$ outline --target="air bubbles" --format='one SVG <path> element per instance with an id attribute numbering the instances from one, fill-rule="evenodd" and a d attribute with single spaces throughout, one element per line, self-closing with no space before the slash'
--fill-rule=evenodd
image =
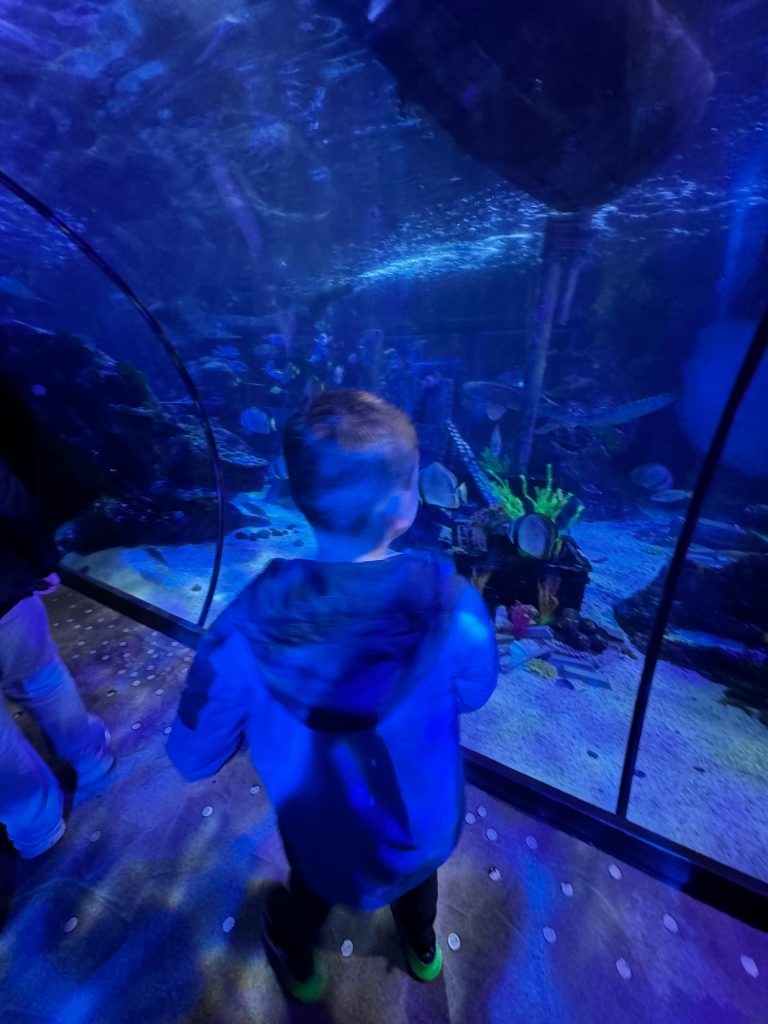
<path id="1" fill-rule="evenodd" d="M 132 731 L 136 731 L 140 729 L 142 725 L 141 721 L 136 721 L 138 722 L 133 723 L 131 727 Z"/>
<path id="2" fill-rule="evenodd" d="M 497 831 L 494 828 L 490 827 L 486 830 L 486 836 L 488 840 L 493 842 L 497 841 L 498 837 Z"/>
<path id="3" fill-rule="evenodd" d="M 525 837 L 525 842 L 529 849 L 534 850 L 538 849 L 538 841 L 533 835 L 529 835 Z"/>
<path id="4" fill-rule="evenodd" d="M 500 870 L 496 867 L 491 867 L 488 872 L 488 876 L 491 880 L 495 882 L 501 880 L 501 874 Z"/>
<path id="5" fill-rule="evenodd" d="M 457 933 L 452 932 L 448 935 L 447 939 L 447 943 L 450 950 L 456 952 L 461 948 L 461 939 Z"/>
<path id="6" fill-rule="evenodd" d="M 467 812 L 465 816 L 465 821 L 469 826 L 475 823 L 476 819 L 475 815 L 471 812 Z"/>
<path id="7" fill-rule="evenodd" d="M 570 883 L 566 882 L 561 882 L 560 887 L 563 894 L 567 897 L 571 897 L 574 891 L 573 887 Z"/>
<path id="8" fill-rule="evenodd" d="M 208 806 L 204 807 L 201 813 L 204 818 L 207 818 L 211 816 L 213 812 L 213 807 L 210 805 L 206 805 Z"/>
<path id="9" fill-rule="evenodd" d="M 229 916 L 225 918 L 222 924 L 222 928 L 223 932 L 227 934 L 231 932 L 235 925 L 235 920 L 233 916 Z"/>
<path id="10" fill-rule="evenodd" d="M 673 934 L 678 934 L 679 930 L 678 924 L 673 917 L 668 914 L 664 914 L 663 919 L 663 923 L 666 929 Z"/>
<path id="11" fill-rule="evenodd" d="M 64 932 L 68 934 L 72 932 L 77 928 L 79 923 L 79 919 L 75 916 L 73 916 L 66 921 L 63 928 Z"/>
<path id="12" fill-rule="evenodd" d="M 546 942 L 550 944 L 554 944 L 557 938 L 555 930 L 548 926 L 543 928 L 543 936 Z"/>
<path id="13" fill-rule="evenodd" d="M 608 866 L 609 875 L 616 880 L 621 880 L 623 876 L 621 869 L 617 865 L 612 863 Z"/>
<path id="14" fill-rule="evenodd" d="M 345 958 L 352 956 L 354 949 L 353 942 L 349 939 L 345 939 L 342 943 L 340 948 L 341 956 Z"/>
<path id="15" fill-rule="evenodd" d="M 251 795 L 257 795 L 260 791 L 261 787 L 258 785 L 254 785 L 250 787 L 249 791 Z"/>

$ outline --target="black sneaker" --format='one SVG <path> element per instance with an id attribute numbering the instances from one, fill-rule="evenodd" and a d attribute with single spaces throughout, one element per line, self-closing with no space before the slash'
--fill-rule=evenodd
<path id="1" fill-rule="evenodd" d="M 292 959 L 280 939 L 280 923 L 288 919 L 290 914 L 290 892 L 285 886 L 276 886 L 268 895 L 262 921 L 262 937 L 267 958 L 283 990 L 288 997 L 304 1004 L 316 1003 L 322 999 L 326 986 L 326 978 L 316 957 L 311 953 L 305 963 L 298 962 L 296 958 Z"/>
<path id="2" fill-rule="evenodd" d="M 418 949 L 410 945 L 405 936 L 401 933 L 409 969 L 413 977 L 422 982 L 434 981 L 442 973 L 443 959 L 441 945 L 432 931 L 432 941 L 427 947 Z"/>

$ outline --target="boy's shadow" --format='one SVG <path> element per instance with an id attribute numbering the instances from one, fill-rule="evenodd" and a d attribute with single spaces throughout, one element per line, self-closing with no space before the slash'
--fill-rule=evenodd
<path id="1" fill-rule="evenodd" d="M 273 881 L 263 880 L 249 884 L 235 916 L 238 925 L 229 933 L 230 964 L 228 969 L 232 974 L 232 986 L 236 987 L 240 967 L 257 959 L 266 964 L 261 932 L 261 923 L 267 895 L 274 886 Z M 326 1004 L 304 1005 L 288 1000 L 281 991 L 276 980 L 270 985 L 274 992 L 268 993 L 266 1001 L 284 1005 L 284 1014 L 278 1019 L 293 1024 L 334 1024 L 336 1019 Z M 210 1024 L 212 1008 L 219 1009 L 215 1006 L 217 997 L 210 991 L 204 991 L 188 1016 L 185 1024 Z M 217 988 L 222 983 L 220 978 L 217 981 Z"/>

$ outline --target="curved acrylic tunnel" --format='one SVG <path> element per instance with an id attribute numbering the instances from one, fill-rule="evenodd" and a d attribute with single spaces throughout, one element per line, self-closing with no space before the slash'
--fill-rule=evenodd
<path id="1" fill-rule="evenodd" d="M 567 49 L 596 35 L 561 24 L 548 46 L 527 49 L 525 82 L 502 33 L 495 33 L 490 71 L 486 33 L 455 32 L 478 7 L 455 0 L 429 5 L 403 52 L 385 20 L 420 5 L 373 4 L 368 25 L 358 24 L 345 0 L 204 4 L 109 0 L 100 4 L 27 5 L 0 27 L 0 59 L 8 71 L 0 102 L 4 171 L 71 225 L 146 304 L 150 320 L 70 240 L 11 192 L 0 190 L 0 359 L 55 442 L 48 496 L 57 504 L 64 565 L 192 624 L 215 616 L 271 558 L 311 555 L 313 537 L 290 501 L 280 451 L 280 428 L 310 395 L 335 383 L 374 388 L 416 420 L 424 465 L 443 464 L 427 478 L 444 505 L 459 503 L 466 482 L 472 507 L 423 505 L 410 542 L 453 552 L 463 571 L 487 570 L 488 550 L 498 555 L 502 675 L 492 701 L 464 724 L 464 746 L 498 766 L 608 813 L 614 810 L 645 655 L 666 572 L 720 415 L 763 307 L 768 283 L 768 131 L 760 4 L 698 2 L 643 4 L 688 53 L 698 81 L 686 133 L 665 122 L 664 146 L 649 137 L 666 107 L 649 102 L 648 37 L 630 17 L 620 51 L 603 60 L 612 85 L 635 85 L 632 109 L 599 88 L 601 52 Z M 765 574 L 768 551 L 765 360 L 749 387 L 707 497 L 682 573 L 650 694 L 628 808 L 629 821 L 755 878 L 766 879 L 760 852 L 768 845 Z M 506 472 L 508 509 L 555 508 L 558 488 L 575 496 L 556 525 L 570 564 L 523 558 L 509 539 L 510 517 L 485 511 L 475 465 L 485 448 L 508 470 L 527 422 L 530 501 L 514 473 Z M 519 109 L 545 116 L 546 154 L 527 136 L 518 146 L 502 98 L 514 94 Z M 222 470 L 219 492 L 203 421 L 162 340 L 174 346 L 210 420 Z M 643 154 L 642 175 L 617 153 L 617 140 Z M 596 200 L 571 219 L 557 215 L 578 195 Z M 606 193 L 591 180 L 599 156 L 612 184 Z M 597 92 L 612 135 L 595 134 Z M 460 546 L 480 530 L 486 551 Z M 524 153 L 517 178 L 501 164 Z M 506 67 L 504 90 L 487 91 Z"/>

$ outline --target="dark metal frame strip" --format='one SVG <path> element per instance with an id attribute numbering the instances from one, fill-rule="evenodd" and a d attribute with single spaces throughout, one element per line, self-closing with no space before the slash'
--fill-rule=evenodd
<path id="1" fill-rule="evenodd" d="M 616 809 L 616 814 L 624 819 L 627 815 L 634 774 L 653 678 L 661 652 L 664 638 L 676 591 L 685 567 L 685 560 L 694 536 L 697 525 L 739 407 L 768 349 L 768 307 L 758 325 L 730 392 L 703 463 L 671 561 L 651 632 L 636 697 L 626 749 Z"/>

